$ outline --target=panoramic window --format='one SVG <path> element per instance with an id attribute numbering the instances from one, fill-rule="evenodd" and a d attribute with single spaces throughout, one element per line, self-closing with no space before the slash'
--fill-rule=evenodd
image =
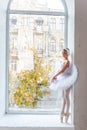
<path id="1" fill-rule="evenodd" d="M 67 27 L 66 29 L 67 23 L 67 12 L 66 12 L 64 4 L 62 0 L 52 0 L 54 1 L 46 0 L 11 0 L 8 7 L 7 18 L 7 23 L 8 21 L 7 28 L 7 42 L 8 44 L 7 49 L 8 53 L 7 60 L 8 58 L 7 79 L 7 108 L 7 112 L 12 113 L 17 112 L 26 113 L 24 112 L 31 113 L 37 113 L 41 112 L 46 113 L 59 113 L 62 101 L 61 90 L 57 91 L 52 91 L 49 89 L 49 85 L 52 77 L 55 73 L 60 65 L 61 50 L 67 45 L 66 40 L 67 42 Z"/>

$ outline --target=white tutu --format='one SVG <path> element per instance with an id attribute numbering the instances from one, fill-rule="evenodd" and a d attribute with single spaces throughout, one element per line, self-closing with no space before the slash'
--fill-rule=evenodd
<path id="1" fill-rule="evenodd" d="M 68 70 L 67 68 L 67 71 L 63 73 L 58 76 L 56 81 L 52 82 L 50 86 L 48 87 L 52 90 L 56 90 L 60 88 L 61 89 L 66 89 L 72 86 L 72 84 L 73 86 L 76 81 L 78 76 L 78 74 L 77 69 L 75 65 L 72 65 L 72 70 L 71 70 L 70 66 Z M 71 73 L 71 71 L 72 71 L 72 72 Z M 69 72 L 70 72 L 70 73 L 69 74 Z"/>

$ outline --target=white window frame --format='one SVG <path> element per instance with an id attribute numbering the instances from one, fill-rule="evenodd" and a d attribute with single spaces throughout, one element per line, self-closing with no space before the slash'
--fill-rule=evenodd
<path id="1" fill-rule="evenodd" d="M 74 130 L 75 129 L 75 126 L 74 125 L 69 125 L 67 124 L 67 125 L 66 124 L 58 124 L 57 116 L 55 117 L 55 115 L 53 116 L 51 115 L 48 116 L 48 115 L 44 115 L 43 116 L 41 115 L 39 116 L 39 115 L 38 116 L 35 115 L 33 116 L 33 115 L 30 115 L 30 116 L 29 115 L 27 116 L 27 115 L 14 115 L 14 114 L 11 114 L 9 115 L 9 114 L 6 114 L 6 111 L 5 111 L 5 103 L 6 103 L 6 98 L 5 98 L 6 93 L 5 92 L 7 92 L 5 91 L 6 90 L 6 77 L 5 76 L 6 76 L 6 61 L 5 61 L 6 60 L 7 52 L 6 52 L 6 39 L 5 38 L 6 35 L 5 35 L 6 34 L 6 30 L 8 29 L 5 27 L 7 23 L 6 22 L 5 20 L 7 20 L 5 19 L 6 13 L 5 11 L 6 11 L 7 2 L 8 2 L 8 0 L 4 0 L 4 1 L 2 1 L 2 6 L 0 6 L 0 15 L 3 22 L 3 23 L 1 22 L 1 24 L 0 24 L 0 33 L 1 35 L 0 35 L 0 41 L 1 41 L 1 44 L 0 44 L 0 52 L 1 54 L 0 54 L 0 78 L 1 78 L 0 85 L 2 86 L 0 87 L 0 127 L 6 128 L 6 127 L 9 127 L 9 129 L 12 129 L 12 128 L 10 128 L 10 127 L 15 127 L 15 130 L 17 128 L 18 129 L 19 127 L 28 127 L 28 129 L 30 128 L 30 129 L 32 129 L 32 127 L 35 128 L 39 130 L 39 129 L 42 129 L 42 130 L 46 128 L 49 129 L 50 128 L 51 130 L 54 130 L 57 129 L 57 130 L 60 130 L 61 129 L 61 130 Z M 68 41 L 69 44 L 68 44 L 70 49 L 71 49 L 74 54 L 74 11 L 70 11 L 70 10 L 74 10 L 74 7 L 71 6 L 73 2 L 73 5 L 74 5 L 74 2 L 69 0 L 66 0 L 68 4 L 68 7 L 70 7 L 70 10 L 69 11 L 70 11 L 70 14 L 69 14 L 70 15 L 70 18 L 69 17 L 68 34 L 69 34 Z M 73 106 L 73 110 L 74 110 L 74 106 Z M 37 124 L 34 123 L 37 122 Z M 45 118 L 43 119 L 43 117 Z M 22 119 L 24 119 L 23 121 Z M 47 119 L 49 119 L 49 121 Z M 27 122 L 26 120 L 28 120 Z M 43 121 L 41 122 L 41 120 Z M 48 117 L 50 117 L 48 118 Z M 31 120 L 31 119 L 33 119 Z M 9 2 L 10 3 L 10 2 Z M 3 3 L 4 3 L 4 4 Z M 6 30 L 5 29 L 6 29 Z M 43 122 L 43 123 L 42 122 Z M 42 124 L 41 124 L 42 123 Z"/>

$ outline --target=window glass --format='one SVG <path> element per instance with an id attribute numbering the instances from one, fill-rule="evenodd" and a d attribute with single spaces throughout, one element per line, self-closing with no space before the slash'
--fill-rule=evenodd
<path id="1" fill-rule="evenodd" d="M 62 0 L 13 0 L 11 5 L 10 8 L 12 10 L 30 10 L 43 11 L 41 10 L 46 11 L 55 11 L 64 12 L 64 7 L 61 1 Z"/>
<path id="2" fill-rule="evenodd" d="M 61 60 L 60 56 L 61 57 L 60 51 L 64 48 L 65 44 L 65 29 L 66 23 L 65 25 L 66 16 L 61 12 L 64 12 L 64 8 L 63 3 L 59 0 L 52 1 L 48 0 L 13 0 L 10 6 L 9 17 L 8 21 L 9 25 L 8 30 L 9 42 L 8 40 L 9 45 L 8 49 L 9 54 L 8 71 L 8 87 L 9 91 L 8 96 L 8 110 L 14 112 L 22 112 L 35 112 L 39 111 L 43 112 L 56 112 L 60 111 L 60 109 L 62 101 L 61 90 L 57 91 L 53 91 L 49 89 L 50 82 L 53 75 L 57 72 L 60 67 Z M 55 12 L 59 12 L 59 14 L 55 16 Z M 52 13 L 54 14 L 49 14 L 50 11 L 54 12 Z M 12 10 L 16 11 L 14 14 Z M 36 14 L 35 11 L 39 11 Z M 29 13 L 32 11 L 32 14 Z M 18 12 L 20 9 L 20 13 Z M 26 11 L 27 9 L 27 13 L 26 15 Z M 42 11 L 46 11 L 45 13 Z"/>
<path id="3" fill-rule="evenodd" d="M 62 44 L 59 39 L 64 39 L 64 31 L 62 31 L 60 25 L 60 21 L 61 17 L 60 16 L 56 16 L 38 15 L 28 15 L 10 14 L 10 20 L 9 18 L 10 27 L 9 34 L 10 36 L 9 51 L 9 93 L 10 91 L 9 98 L 9 108 L 12 109 L 17 109 L 17 107 L 27 108 L 28 107 L 32 108 L 33 107 L 39 109 L 47 109 L 45 110 L 54 109 L 56 110 L 61 106 L 59 105 L 61 101 L 57 104 L 57 92 L 52 92 L 50 93 L 48 86 L 53 74 L 57 71 L 56 68 L 56 59 L 54 59 L 55 54 L 58 59 L 60 50 L 64 47 L 64 40 L 62 40 Z M 52 30 L 50 27 L 50 23 L 54 25 L 54 23 L 56 28 Z M 37 99 L 33 96 L 37 93 Z M 26 101 L 31 98 L 31 104 L 29 104 L 30 101 Z M 38 102 L 36 106 L 32 106 L 37 102 Z M 32 74 L 32 79 L 30 76 L 31 72 Z M 34 81 L 36 77 L 38 77 L 36 80 L 38 81 Z M 43 83 L 40 86 L 39 82 Z M 43 82 L 39 81 L 39 80 L 43 80 Z M 29 94 L 28 90 L 29 91 L 31 92 Z M 35 78 L 35 74 L 36 72 L 36 76 Z M 55 22 L 56 21 L 57 25 Z M 37 88 L 40 87 L 39 89 Z M 32 101 L 35 100 L 34 102 Z"/>

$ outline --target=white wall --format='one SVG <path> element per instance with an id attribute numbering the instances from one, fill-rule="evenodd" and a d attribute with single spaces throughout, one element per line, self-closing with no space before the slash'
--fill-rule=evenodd
<path id="1" fill-rule="evenodd" d="M 68 8 L 68 46 L 72 53 L 74 54 L 74 17 L 75 9 L 73 8 L 75 8 L 74 4 L 74 0 L 65 0 Z M 72 31 L 71 32 L 71 30 L 72 30 Z"/>
<path id="2" fill-rule="evenodd" d="M 0 92 L 0 106 L 2 106 L 4 107 L 1 107 L 0 111 L 0 115 L 2 113 L 4 113 L 5 108 L 5 104 L 3 104 L 4 100 L 5 100 L 4 96 L 5 95 L 1 96 L 1 92 L 2 93 L 4 94 L 5 92 L 5 80 L 6 76 L 5 76 L 6 62 L 5 56 L 6 54 L 6 10 L 8 2 L 8 0 L 0 0 L 0 88 L 2 88 L 2 90 Z"/>

